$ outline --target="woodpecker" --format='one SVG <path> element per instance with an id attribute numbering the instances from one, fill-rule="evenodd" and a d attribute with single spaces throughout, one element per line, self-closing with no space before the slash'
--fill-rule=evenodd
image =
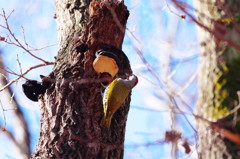
<path id="1" fill-rule="evenodd" d="M 137 76 L 133 75 L 132 75 L 125 79 L 117 78 L 111 82 L 105 90 L 103 96 L 103 104 L 104 116 L 101 123 L 104 127 L 110 128 L 111 122 L 112 117 L 114 114 L 120 107 L 127 97 L 132 88 L 138 83 L 138 79 Z"/>

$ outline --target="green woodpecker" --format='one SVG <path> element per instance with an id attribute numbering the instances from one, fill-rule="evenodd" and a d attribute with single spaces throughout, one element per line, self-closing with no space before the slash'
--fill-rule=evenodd
<path id="1" fill-rule="evenodd" d="M 111 121 L 112 117 L 114 114 L 120 107 L 127 97 L 132 88 L 138 83 L 138 79 L 137 76 L 133 75 L 132 75 L 125 79 L 117 78 L 111 82 L 105 90 L 104 92 L 103 99 L 103 104 L 104 116 L 101 123 L 104 126 L 108 128 L 110 128 Z"/>

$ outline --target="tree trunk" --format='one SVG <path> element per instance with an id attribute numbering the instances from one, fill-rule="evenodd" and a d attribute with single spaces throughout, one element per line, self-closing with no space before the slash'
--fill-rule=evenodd
<path id="1" fill-rule="evenodd" d="M 236 108 L 239 102 L 237 93 L 240 89 L 240 53 L 239 48 L 240 40 L 239 13 L 240 1 L 232 0 L 210 0 L 206 1 L 198 0 L 196 4 L 197 15 L 200 26 L 198 29 L 200 44 L 200 59 L 199 82 L 199 97 L 196 108 L 196 113 L 211 122 L 207 122 L 201 118 L 197 121 L 198 125 L 198 131 L 200 151 L 200 158 L 205 159 L 224 159 L 239 158 L 240 152 L 240 147 L 235 141 L 231 140 L 219 130 L 226 130 L 234 134 L 240 134 L 240 122 L 236 119 L 240 111 L 230 111 Z M 212 122 L 214 122 L 220 129 L 216 130 L 212 128 Z"/>
<path id="2" fill-rule="evenodd" d="M 116 159 L 123 158 L 123 150 L 125 128 L 130 101 L 130 95 L 118 111 L 114 114 L 111 126 L 109 130 L 101 126 L 100 123 L 103 116 L 102 97 L 100 91 L 101 85 L 99 81 L 98 76 L 94 70 L 92 65 L 96 51 L 110 45 L 120 49 L 124 38 L 125 28 L 129 13 L 123 2 L 104 2 L 85 0 L 76 0 L 72 1 L 66 0 L 55 0 L 56 8 L 56 12 L 55 17 L 57 21 L 58 27 L 59 42 L 60 48 L 53 71 L 49 76 L 43 78 L 43 84 L 49 86 L 44 96 L 40 98 L 41 116 L 41 123 L 40 136 L 36 151 L 30 158 L 34 158 L 88 159 L 112 158 Z M 120 62 L 128 63 L 126 73 L 131 73 L 131 69 L 128 61 L 122 61 Z"/>

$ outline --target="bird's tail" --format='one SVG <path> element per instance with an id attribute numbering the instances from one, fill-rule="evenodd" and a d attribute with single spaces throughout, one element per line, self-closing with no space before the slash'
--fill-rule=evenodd
<path id="1" fill-rule="evenodd" d="M 108 117 L 107 117 L 104 116 L 101 122 L 101 125 L 108 128 L 109 129 L 111 124 L 112 116 Z"/>

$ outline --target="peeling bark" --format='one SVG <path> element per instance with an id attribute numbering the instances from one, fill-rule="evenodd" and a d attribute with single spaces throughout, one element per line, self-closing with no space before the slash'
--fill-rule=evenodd
<path id="1" fill-rule="evenodd" d="M 101 85 L 95 72 L 92 66 L 96 51 L 104 47 L 108 44 L 120 49 L 123 41 L 126 24 L 129 13 L 123 2 L 110 3 L 94 1 L 90 3 L 88 0 L 60 1 L 56 0 L 56 17 L 58 24 L 58 30 L 60 46 L 60 50 L 56 59 L 56 63 L 51 74 L 43 80 L 53 82 L 41 99 L 41 125 L 40 136 L 36 151 L 30 158 L 44 158 L 79 159 L 94 158 L 98 159 L 103 158 L 113 158 L 119 159 L 123 158 L 123 148 L 126 122 L 130 101 L 130 95 L 113 117 L 111 128 L 108 130 L 100 125 L 101 120 L 103 116 L 102 98 L 100 92 Z M 131 73 L 131 69 L 128 61 L 121 61 L 129 64 L 126 73 Z M 79 39 L 73 40 L 75 36 L 79 36 Z M 116 13 L 114 16 L 112 12 Z"/>

